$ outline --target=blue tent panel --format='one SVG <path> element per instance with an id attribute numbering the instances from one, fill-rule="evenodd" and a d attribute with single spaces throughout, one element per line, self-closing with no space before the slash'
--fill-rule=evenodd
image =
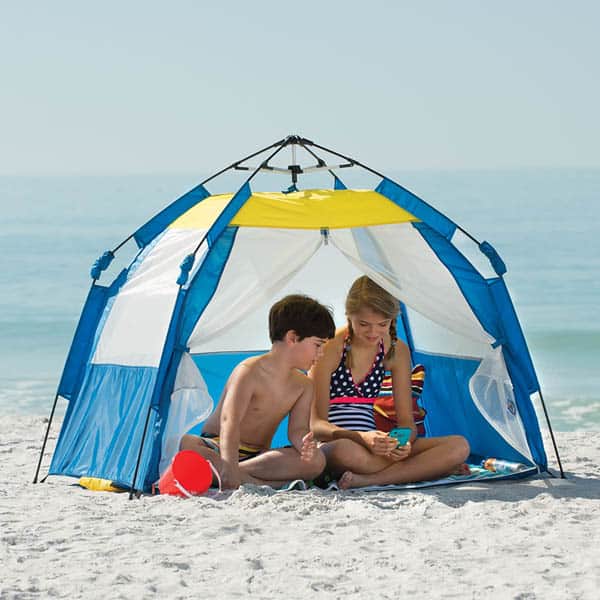
<path id="1" fill-rule="evenodd" d="M 427 224 L 449 240 L 452 237 L 457 227 L 450 219 L 406 189 L 395 183 L 387 179 L 383 179 L 377 187 L 375 191 L 383 195 Z"/>
<path id="2" fill-rule="evenodd" d="M 252 192 L 249 184 L 245 183 L 234 195 L 215 221 L 207 233 L 207 238 L 210 245 L 211 245 L 220 237 L 222 233 L 229 225 L 232 219 L 251 196 Z"/>
<path id="3" fill-rule="evenodd" d="M 189 338 L 202 314 L 208 305 L 216 290 L 232 249 L 238 229 L 237 227 L 226 227 L 213 242 L 200 268 L 194 277 L 187 291 L 182 314 L 180 331 L 178 337 L 178 344 L 183 347 Z"/>
<path id="4" fill-rule="evenodd" d="M 538 392 L 540 388 L 525 338 L 503 278 L 494 278 L 488 282 L 494 300 L 500 316 L 504 333 L 503 354 L 513 385 L 517 407 L 523 421 L 528 442 L 536 463 L 545 469 L 547 465 L 547 458 L 544 448 L 538 421 L 531 398 L 531 394 Z"/>
<path id="5" fill-rule="evenodd" d="M 502 337 L 499 322 L 499 317 L 492 298 L 487 281 L 480 274 L 454 245 L 429 226 L 423 223 L 416 223 L 412 225 L 418 230 L 445 267 L 449 270 L 473 311 L 486 331 L 496 338 Z"/>
<path id="6" fill-rule="evenodd" d="M 529 464 L 529 460 L 519 453 L 503 439 L 481 414 L 473 403 L 467 384 L 480 363 L 476 360 L 455 358 L 416 351 L 413 356 L 413 362 L 423 364 L 426 369 L 426 377 L 421 402 L 427 413 L 425 421 L 427 436 L 441 436 L 455 434 L 463 435 L 470 443 L 472 460 L 478 460 L 485 457 L 494 457 Z"/>
<path id="7" fill-rule="evenodd" d="M 198 185 L 168 206 L 135 232 L 133 236 L 140 248 L 145 246 L 182 214 L 210 195 L 210 194 L 202 185 Z"/>
<path id="8" fill-rule="evenodd" d="M 193 355 L 193 358 L 201 373 L 216 407 L 225 384 L 229 376 L 235 367 L 242 361 L 249 357 L 262 354 L 266 351 L 240 352 L 228 352 L 205 354 Z"/>
<path id="9" fill-rule="evenodd" d="M 84 371 L 84 367 L 89 357 L 97 325 L 107 300 L 109 288 L 95 284 L 91 288 L 82 311 L 74 336 L 58 388 L 58 395 L 69 400 L 77 396 L 77 392 Z"/>
<path id="10" fill-rule="evenodd" d="M 82 311 L 74 336 L 58 388 L 58 394 L 68 400 L 76 397 L 85 371 L 84 367 L 92 352 L 95 332 L 109 298 L 117 294 L 126 277 L 127 271 L 123 269 L 110 286 L 106 287 L 95 283 L 92 285 Z"/>
<path id="11" fill-rule="evenodd" d="M 336 176 L 334 174 L 334 189 L 337 190 L 346 190 L 347 188 L 343 182 Z"/>
<path id="12" fill-rule="evenodd" d="M 50 468 L 50 475 L 89 476 L 114 480 L 127 485 L 132 484 L 145 421 L 157 374 L 157 368 L 105 365 L 89 365 L 77 401 L 72 408 L 69 419 L 64 422 Z M 142 464 L 148 460 L 151 444 L 146 444 Z M 151 418 L 149 432 L 153 430 L 155 423 Z"/>
<path id="13" fill-rule="evenodd" d="M 509 346 L 511 354 L 519 365 L 519 378 L 524 384 L 529 394 L 539 391 L 539 384 L 527 345 L 526 341 L 505 283 L 503 279 L 498 278 L 487 281 L 500 316 L 506 340 L 506 345 Z"/>

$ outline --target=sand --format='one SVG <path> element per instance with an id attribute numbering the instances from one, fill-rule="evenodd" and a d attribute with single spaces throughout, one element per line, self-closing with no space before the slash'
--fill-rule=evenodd
<path id="1" fill-rule="evenodd" d="M 557 433 L 567 480 L 540 478 L 511 482 L 490 482 L 403 492 L 332 492 L 314 491 L 277 493 L 267 488 L 246 487 L 217 499 L 206 498 L 144 497 L 130 502 L 126 495 L 92 492 L 77 487 L 70 478 L 51 478 L 44 484 L 31 484 L 44 428 L 42 417 L 1 417 L 0 426 L 0 598 L 324 598 L 431 598 L 598 599 L 600 578 L 600 433 Z"/>

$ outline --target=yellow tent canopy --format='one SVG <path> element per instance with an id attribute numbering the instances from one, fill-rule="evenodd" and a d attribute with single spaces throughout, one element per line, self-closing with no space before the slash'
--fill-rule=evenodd
<path id="1" fill-rule="evenodd" d="M 416 217 L 374 190 L 341 190 L 313 189 L 289 193 L 277 192 L 254 192 L 233 218 L 230 224 L 234 226 L 253 227 L 308 229 L 318 229 L 325 228 L 334 229 L 419 221 Z M 210 196 L 191 208 L 172 223 L 170 229 L 207 229 L 215 220 L 232 198 L 234 194 L 223 194 Z"/>

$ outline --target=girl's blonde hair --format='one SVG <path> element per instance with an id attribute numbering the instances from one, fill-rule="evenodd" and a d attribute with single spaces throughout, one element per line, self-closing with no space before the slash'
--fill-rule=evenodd
<path id="1" fill-rule="evenodd" d="M 382 315 L 386 318 L 391 320 L 390 329 L 391 345 L 385 357 L 388 360 L 394 356 L 397 339 L 396 319 L 400 311 L 400 303 L 396 298 L 372 280 L 366 276 L 362 276 L 354 281 L 347 295 L 345 306 L 346 317 L 357 313 L 361 309 L 366 307 Z M 346 365 L 351 369 L 351 346 L 352 338 L 354 333 L 352 327 L 350 319 L 348 318 L 348 335 L 350 343 L 346 355 Z"/>

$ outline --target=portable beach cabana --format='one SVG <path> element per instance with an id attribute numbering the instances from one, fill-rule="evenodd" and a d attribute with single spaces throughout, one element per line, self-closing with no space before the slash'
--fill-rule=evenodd
<path id="1" fill-rule="evenodd" d="M 230 165 L 176 200 L 94 264 L 91 273 L 93 279 L 58 388 L 46 438 L 59 396 L 69 401 L 48 474 L 110 479 L 135 491 L 147 491 L 176 450 L 179 436 L 209 414 L 231 369 L 246 357 L 269 349 L 266 314 L 272 302 L 290 292 L 306 293 L 333 307 L 338 325 L 344 322 L 343 298 L 354 278 L 364 273 L 401 300 L 402 310 L 397 329 L 410 348 L 414 362 L 425 365 L 428 379 L 421 399 L 427 412 L 427 435 L 463 434 L 469 441 L 474 457 L 499 457 L 546 471 L 547 461 L 532 398 L 541 391 L 526 343 L 503 278 L 506 266 L 490 244 L 481 243 L 440 212 L 397 183 L 349 157 L 298 136 L 290 136 Z M 97 282 L 117 251 L 132 238 L 138 247 L 134 260 L 106 286 Z M 205 185 L 226 172 L 243 172 L 245 179 L 234 194 L 211 194 Z M 291 186 L 283 191 L 258 192 L 251 185 L 264 173 L 291 176 Z M 377 180 L 372 189 L 347 189 L 339 174 L 350 168 L 361 169 Z M 315 172 L 332 179 L 331 188 L 299 189 L 299 180 Z M 284 148 L 292 149 L 291 166 L 276 166 L 276 160 Z M 280 428 L 275 443 L 286 443 L 285 430 Z M 296 159 L 299 152 L 310 162 L 305 167 Z M 37 482 L 43 449 L 35 477 Z"/>

